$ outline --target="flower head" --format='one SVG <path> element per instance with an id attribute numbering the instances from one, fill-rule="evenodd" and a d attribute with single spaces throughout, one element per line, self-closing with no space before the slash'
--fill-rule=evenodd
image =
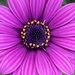
<path id="1" fill-rule="evenodd" d="M 21 75 L 60 75 L 61 75 L 63 71 L 66 74 L 73 74 L 74 69 L 72 65 L 71 60 L 75 58 L 74 54 L 75 48 L 75 20 L 74 22 L 75 14 L 75 3 L 68 4 L 64 6 L 62 6 L 62 4 L 63 0 L 8 0 L 8 3 L 9 7 L 7 7 L 0 5 L 0 58 L 1 56 L 0 61 L 1 61 L 0 66 L 0 71 L 2 74 Z"/>

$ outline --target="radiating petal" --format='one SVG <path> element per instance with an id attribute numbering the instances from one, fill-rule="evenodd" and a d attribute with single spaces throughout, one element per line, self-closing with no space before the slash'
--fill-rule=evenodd
<path id="1" fill-rule="evenodd" d="M 21 39 L 15 36 L 10 35 L 6 34 L 0 34 L 0 50 L 3 49 L 9 48 L 14 46 L 20 43 L 21 43 Z"/>
<path id="2" fill-rule="evenodd" d="M 17 18 L 24 24 L 25 24 L 29 21 L 28 20 L 31 16 L 30 10 L 29 7 L 29 0 L 8 0 L 8 3 L 9 7 L 13 13 L 16 17 Z"/>
<path id="3" fill-rule="evenodd" d="M 59 9 L 55 14 L 49 25 L 51 29 L 53 29 L 64 25 L 68 23 L 75 18 L 75 10 L 74 6 L 75 8 L 75 3 L 72 3 L 68 4 Z"/>
<path id="4" fill-rule="evenodd" d="M 63 0 L 48 0 L 46 7 L 44 11 L 44 16 L 43 14 L 44 18 L 43 16 L 43 21 L 47 22 L 45 23 L 50 23 L 50 21 L 53 17 L 56 11 L 62 6 Z"/>
<path id="5" fill-rule="evenodd" d="M 68 57 L 67 57 L 63 54 L 60 52 L 59 53 L 60 49 L 56 47 L 51 47 L 53 48 L 50 47 L 48 48 L 47 49 L 48 53 L 50 56 L 55 65 L 63 72 L 66 74 L 70 75 L 73 74 L 74 70 L 73 69 L 72 64 Z"/>
<path id="6" fill-rule="evenodd" d="M 51 61 L 51 65 L 53 70 L 52 71 L 52 75 L 62 75 L 62 72 L 57 68 L 55 64 Z"/>
<path id="7" fill-rule="evenodd" d="M 43 10 L 45 5 L 45 0 L 30 0 L 30 6 L 31 12 L 33 19 L 39 20 L 39 19 L 42 15 Z"/>
<path id="8" fill-rule="evenodd" d="M 52 75 L 52 70 L 51 63 L 50 63 L 48 55 L 44 52 L 42 51 L 38 51 L 36 57 L 36 65 L 39 75 Z"/>
<path id="9" fill-rule="evenodd" d="M 59 38 L 55 37 L 57 38 L 53 37 L 52 36 L 51 41 L 60 46 L 64 48 L 69 49 L 75 51 L 75 37 L 63 38 Z"/>
<path id="10" fill-rule="evenodd" d="M 62 37 L 68 37 L 75 36 L 75 23 L 70 23 L 62 27 L 55 29 L 51 31 L 51 36 Z"/>
<path id="11" fill-rule="evenodd" d="M 18 47 L 7 54 L 4 58 L 1 63 L 1 68 L 0 66 L 1 70 L 0 69 L 1 72 L 0 73 L 4 74 L 8 74 L 14 71 L 20 66 L 23 61 L 25 57 L 26 50 L 25 47 L 21 46 Z"/>
<path id="12" fill-rule="evenodd" d="M 35 64 L 35 52 L 32 52 L 28 54 L 27 55 L 24 62 L 22 66 L 22 71 L 21 75 L 38 75 L 38 74 Z"/>
<path id="13" fill-rule="evenodd" d="M 17 69 L 12 73 L 9 75 L 21 75 L 22 67 L 21 65 L 18 69 Z"/>
<path id="14" fill-rule="evenodd" d="M 10 24 L 0 22 L 0 33 L 3 34 L 9 34 L 15 36 L 15 35 L 18 36 L 19 34 L 19 33 L 15 28 L 11 27 L 10 28 Z"/>
<path id="15" fill-rule="evenodd" d="M 0 21 L 6 23 L 10 24 L 11 27 L 20 28 L 24 27 L 23 26 L 15 17 L 12 13 L 8 7 L 2 6 L 0 4 Z"/>

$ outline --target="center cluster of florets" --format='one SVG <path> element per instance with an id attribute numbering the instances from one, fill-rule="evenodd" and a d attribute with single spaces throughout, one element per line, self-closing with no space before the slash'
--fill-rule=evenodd
<path id="1" fill-rule="evenodd" d="M 48 44 L 48 43 L 50 39 L 50 31 L 48 27 L 49 26 L 47 26 L 42 22 L 35 20 L 34 21 L 28 22 L 27 25 L 24 26 L 21 32 L 22 42 L 23 40 L 23 45 L 24 45 L 28 48 L 33 49 L 42 48 L 49 45 Z"/>

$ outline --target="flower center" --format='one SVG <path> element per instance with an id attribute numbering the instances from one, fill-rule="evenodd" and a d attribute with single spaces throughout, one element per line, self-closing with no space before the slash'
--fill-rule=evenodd
<path id="1" fill-rule="evenodd" d="M 24 26 L 21 32 L 21 35 L 23 43 L 27 48 L 33 49 L 42 48 L 49 45 L 48 44 L 48 43 L 50 39 L 50 31 L 48 27 L 49 26 L 47 26 L 42 22 L 35 20 L 34 21 L 28 22 L 28 24 Z"/>

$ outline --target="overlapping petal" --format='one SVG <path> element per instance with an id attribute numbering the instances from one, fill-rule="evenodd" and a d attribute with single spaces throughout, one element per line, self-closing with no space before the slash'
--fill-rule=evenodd
<path id="1" fill-rule="evenodd" d="M 36 18 L 36 20 L 40 20 L 39 19 L 42 15 L 43 10 L 45 5 L 45 0 L 30 0 L 30 5 L 31 13 L 34 21 Z"/>
<path id="2" fill-rule="evenodd" d="M 2 6 L 0 4 L 0 21 L 6 23 L 10 24 L 11 27 L 18 28 L 22 28 L 23 26 L 16 18 L 12 13 L 8 7 Z"/>
<path id="3" fill-rule="evenodd" d="M 11 27 L 11 24 L 5 23 L 0 22 L 0 34 L 7 34 L 15 36 L 15 35 L 20 36 L 19 33 L 15 28 Z"/>
<path id="4" fill-rule="evenodd" d="M 22 68 L 21 75 L 38 75 L 38 74 L 35 63 L 35 52 L 30 52 L 32 53 L 28 53 L 22 66 Z"/>
<path id="5" fill-rule="evenodd" d="M 70 75 L 73 74 L 74 70 L 73 71 L 73 67 L 69 58 L 62 53 L 58 51 L 61 51 L 59 47 L 55 46 L 50 46 L 52 47 L 47 48 L 47 50 L 52 60 L 57 67 L 63 72 Z"/>
<path id="6" fill-rule="evenodd" d="M 50 23 L 50 21 L 53 17 L 55 13 L 62 5 L 63 0 L 48 0 L 47 4 L 44 11 L 43 17 L 43 21 L 47 22 L 45 23 Z"/>
<path id="7" fill-rule="evenodd" d="M 31 14 L 29 6 L 29 0 L 8 0 L 8 3 L 9 7 L 14 15 L 16 16 L 16 18 L 24 24 L 26 24 L 31 17 Z"/>
<path id="8" fill-rule="evenodd" d="M 62 72 L 55 66 L 57 65 L 53 65 L 55 64 L 51 61 L 53 60 L 49 61 L 51 62 L 51 65 L 53 70 L 52 71 L 52 75 L 62 75 Z"/>
<path id="9" fill-rule="evenodd" d="M 75 51 L 75 37 L 62 38 L 57 38 L 53 37 L 52 36 L 51 41 L 60 46 L 67 49 Z"/>
<path id="10" fill-rule="evenodd" d="M 22 67 L 21 65 L 18 69 L 17 69 L 12 73 L 9 75 L 21 75 Z"/>
<path id="11" fill-rule="evenodd" d="M 51 31 L 51 36 L 60 37 L 71 37 L 75 36 L 75 23 L 70 23 L 66 25 L 59 28 L 55 29 Z"/>
<path id="12" fill-rule="evenodd" d="M 12 51 L 7 54 L 2 61 L 0 67 L 0 73 L 4 74 L 8 74 L 14 71 L 20 66 L 23 61 L 25 57 L 26 51 L 25 47 L 19 46 L 17 48 L 13 47 L 16 49 L 12 50 L 11 48 Z"/>
<path id="13" fill-rule="evenodd" d="M 36 59 L 36 65 L 38 72 L 39 75 L 52 75 L 52 68 L 49 57 L 46 53 L 42 51 L 38 51 L 36 57 L 35 61 Z"/>
<path id="14" fill-rule="evenodd" d="M 55 14 L 49 25 L 51 30 L 52 29 L 53 29 L 64 25 L 68 23 L 75 18 L 75 3 L 72 3 L 68 4 L 59 9 Z"/>
<path id="15" fill-rule="evenodd" d="M 15 36 L 6 34 L 0 34 L 0 51 L 2 49 L 6 49 L 14 46 L 20 43 L 21 43 L 21 39 Z M 16 42 L 15 43 L 15 41 L 16 41 Z"/>

